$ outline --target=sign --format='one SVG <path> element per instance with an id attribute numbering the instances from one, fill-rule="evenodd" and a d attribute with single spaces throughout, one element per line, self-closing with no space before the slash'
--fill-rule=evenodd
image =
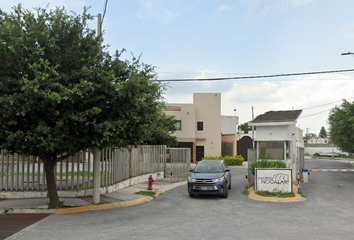
<path id="1" fill-rule="evenodd" d="M 256 168 L 255 171 L 255 190 L 258 191 L 281 192 L 292 192 L 292 170 L 290 169 L 286 169 L 282 168 L 278 169 L 270 168 L 272 169 L 262 169 Z"/>

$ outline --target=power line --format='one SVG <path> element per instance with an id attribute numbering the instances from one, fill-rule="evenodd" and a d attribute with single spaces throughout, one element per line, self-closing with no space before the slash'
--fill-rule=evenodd
<path id="1" fill-rule="evenodd" d="M 303 108 L 303 110 L 305 110 L 319 107 L 328 105 L 340 102 L 343 100 L 337 100 L 339 101 L 329 102 L 331 103 L 326 103 L 324 104 L 311 107 Z M 350 97 L 352 98 L 348 98 L 345 100 L 353 99 L 354 97 Z"/>
<path id="2" fill-rule="evenodd" d="M 171 79 L 167 80 L 167 79 L 162 80 L 158 80 L 156 81 L 165 82 L 183 82 L 202 81 L 219 81 L 232 80 L 249 79 L 266 78 L 285 77 L 291 76 L 310 75 L 323 74 L 334 73 L 353 72 L 354 72 L 354 69 L 348 69 L 346 70 L 342 70 L 322 71 L 316 72 L 296 73 L 285 74 L 265 75 L 248 76 L 232 77 L 212 78 L 207 78 L 201 79 L 203 78 L 191 79 Z"/>
<path id="3" fill-rule="evenodd" d="M 328 109 L 326 110 L 312 114 L 300 117 L 300 118 L 304 118 L 313 116 L 323 113 L 330 111 L 332 109 Z"/>
<path id="4" fill-rule="evenodd" d="M 102 30 L 102 25 L 105 17 L 107 8 L 108 0 L 105 0 L 104 8 L 103 13 L 102 19 L 101 22 L 101 28 Z"/>

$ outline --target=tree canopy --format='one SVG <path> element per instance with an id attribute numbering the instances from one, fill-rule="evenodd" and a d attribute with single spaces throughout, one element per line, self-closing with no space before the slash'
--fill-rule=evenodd
<path id="1" fill-rule="evenodd" d="M 245 134 L 247 134 L 249 130 L 250 132 L 252 129 L 248 124 L 248 122 L 247 122 L 242 124 L 241 123 L 238 127 L 239 132 L 240 130 L 244 131 Z"/>
<path id="2" fill-rule="evenodd" d="M 101 46 L 102 38 L 96 35 L 96 31 L 88 28 L 88 22 L 94 19 L 85 8 L 82 14 L 69 13 L 63 8 L 37 8 L 35 13 L 25 9 L 18 5 L 9 14 L 0 10 L 0 108 L 0 147 L 11 152 L 39 156 L 44 162 L 47 175 L 52 175 L 55 164 L 82 149 L 99 147 L 137 145 L 155 141 L 154 136 L 174 142 L 168 133 L 173 130 L 167 126 L 173 125 L 175 120 L 162 113 L 165 86 L 156 81 L 156 75 L 152 66 L 140 62 L 140 58 L 132 57 L 131 61 L 120 59 L 120 53 L 110 54 L 105 46 Z M 47 176 L 48 188 L 55 187 L 51 181 Z M 58 205 L 50 196 L 51 204 Z"/>
<path id="3" fill-rule="evenodd" d="M 321 128 L 318 136 L 322 138 L 326 138 L 327 136 L 327 132 L 325 128 L 324 127 L 323 125 Z"/>
<path id="4" fill-rule="evenodd" d="M 342 104 L 331 109 L 328 119 L 329 127 L 329 134 L 331 142 L 343 151 L 353 154 L 354 152 L 354 102 L 351 103 L 345 100 L 343 100 Z"/>

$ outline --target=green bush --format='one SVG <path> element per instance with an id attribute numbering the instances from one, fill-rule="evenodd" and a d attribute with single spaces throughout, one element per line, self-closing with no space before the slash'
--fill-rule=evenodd
<path id="1" fill-rule="evenodd" d="M 252 174 L 254 175 L 255 173 L 255 168 L 286 168 L 286 164 L 285 161 L 281 160 L 272 160 L 262 159 L 262 160 L 254 162 L 250 165 L 250 169 Z"/>
<path id="2" fill-rule="evenodd" d="M 225 160 L 226 164 L 230 166 L 234 166 L 238 165 L 239 166 L 243 164 L 244 159 L 241 155 L 237 155 L 233 157 L 232 156 L 228 156 L 210 157 L 205 157 L 201 160 Z"/>
<path id="3" fill-rule="evenodd" d="M 316 152 L 316 153 L 313 154 L 313 157 L 319 157 L 320 155 L 320 154 Z"/>

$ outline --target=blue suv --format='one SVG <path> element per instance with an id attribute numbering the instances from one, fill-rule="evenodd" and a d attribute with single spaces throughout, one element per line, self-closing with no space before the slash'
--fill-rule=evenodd
<path id="1" fill-rule="evenodd" d="M 200 194 L 214 194 L 219 195 L 225 198 L 229 197 L 228 196 L 228 190 L 231 189 L 231 173 L 229 168 L 224 160 L 205 160 L 199 162 L 194 169 L 190 168 L 191 174 L 188 178 L 188 188 L 189 196 L 193 197 Z"/>

